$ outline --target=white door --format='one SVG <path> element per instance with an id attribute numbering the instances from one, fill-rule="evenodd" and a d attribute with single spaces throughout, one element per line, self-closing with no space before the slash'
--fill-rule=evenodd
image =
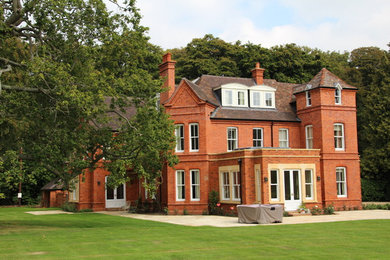
<path id="1" fill-rule="evenodd" d="M 111 188 L 106 185 L 106 192 L 105 196 L 106 200 L 106 208 L 120 208 L 126 206 L 125 186 L 126 185 L 122 184 L 115 188 Z M 107 182 L 107 177 L 109 176 L 106 176 L 105 181 L 106 184 Z"/>
<path id="2" fill-rule="evenodd" d="M 300 172 L 299 170 L 284 170 L 284 187 L 285 205 L 285 209 L 286 211 L 290 211 L 297 210 L 300 205 L 301 205 L 302 201 L 301 197 Z"/>

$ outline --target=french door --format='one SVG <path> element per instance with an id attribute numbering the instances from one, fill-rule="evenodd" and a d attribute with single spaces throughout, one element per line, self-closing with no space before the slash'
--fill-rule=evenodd
<path id="1" fill-rule="evenodd" d="M 105 194 L 106 202 L 106 208 L 120 208 L 126 206 L 125 186 L 126 185 L 122 184 L 114 188 L 111 188 L 106 185 L 106 190 Z M 107 177 L 109 176 L 106 176 L 105 181 L 106 184 L 107 182 Z"/>
<path id="2" fill-rule="evenodd" d="M 299 206 L 300 206 L 302 202 L 301 193 L 301 184 L 300 171 L 298 170 L 284 170 L 284 183 L 285 209 L 286 211 L 290 211 L 297 210 Z"/>

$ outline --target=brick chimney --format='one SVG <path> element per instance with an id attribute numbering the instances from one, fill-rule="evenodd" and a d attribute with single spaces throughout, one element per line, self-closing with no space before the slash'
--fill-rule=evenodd
<path id="1" fill-rule="evenodd" d="M 171 60 L 171 53 L 167 53 L 163 55 L 163 59 L 162 63 L 159 65 L 160 77 L 161 77 L 165 79 L 163 87 L 168 90 L 160 94 L 160 101 L 161 105 L 163 103 L 170 98 L 173 93 L 175 89 L 175 65 L 176 61 Z"/>
<path id="2" fill-rule="evenodd" d="M 251 70 L 252 74 L 252 77 L 255 81 L 257 85 L 263 85 L 263 74 L 265 69 L 261 68 L 260 69 L 260 64 L 258 61 L 255 68 Z"/>

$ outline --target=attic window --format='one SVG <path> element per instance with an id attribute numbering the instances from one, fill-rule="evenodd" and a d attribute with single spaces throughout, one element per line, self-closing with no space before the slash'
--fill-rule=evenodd
<path id="1" fill-rule="evenodd" d="M 341 89 L 342 89 L 339 83 L 338 82 L 335 86 L 335 104 L 337 105 L 341 105 Z"/>
<path id="2" fill-rule="evenodd" d="M 223 106 L 232 106 L 247 107 L 248 105 L 248 94 L 246 90 L 227 89 L 223 89 L 222 92 L 222 100 Z"/>

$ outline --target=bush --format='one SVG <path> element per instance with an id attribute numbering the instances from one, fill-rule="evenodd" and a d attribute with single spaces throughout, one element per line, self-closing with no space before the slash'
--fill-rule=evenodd
<path id="1" fill-rule="evenodd" d="M 89 208 L 85 208 L 87 209 L 83 209 L 77 212 L 82 213 L 93 212 L 93 210 Z"/>
<path id="2" fill-rule="evenodd" d="M 328 205 L 330 206 L 325 207 L 323 211 L 324 214 L 326 215 L 330 215 L 334 214 L 334 206 L 332 205 Z"/>
<path id="3" fill-rule="evenodd" d="M 384 182 L 380 182 L 376 180 L 362 178 L 361 180 L 362 194 L 362 201 L 384 201 L 385 199 L 385 191 L 386 187 Z"/>
<path id="4" fill-rule="evenodd" d="M 220 215 L 220 213 L 221 209 L 216 205 L 219 204 L 219 193 L 217 191 L 213 190 L 209 193 L 209 211 L 211 215 Z"/>
<path id="5" fill-rule="evenodd" d="M 390 210 L 390 204 L 367 204 L 363 205 L 363 210 L 374 210 L 378 209 L 383 210 Z"/>
<path id="6" fill-rule="evenodd" d="M 322 209 L 317 206 L 314 206 L 311 210 L 311 214 L 314 215 L 321 215 L 322 213 Z"/>
<path id="7" fill-rule="evenodd" d="M 65 202 L 61 207 L 62 210 L 68 212 L 77 212 L 77 208 L 75 203 L 67 202 Z"/>

